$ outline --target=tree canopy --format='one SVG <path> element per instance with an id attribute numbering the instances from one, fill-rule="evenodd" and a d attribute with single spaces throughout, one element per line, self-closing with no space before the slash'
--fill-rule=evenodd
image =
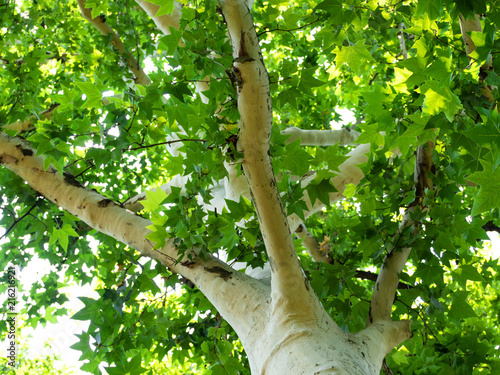
<path id="1" fill-rule="evenodd" d="M 72 318 L 91 322 L 73 348 L 82 351 L 83 369 L 91 373 L 248 374 L 285 359 L 257 341 L 271 332 L 265 322 L 331 318 L 344 333 L 369 332 L 371 326 L 390 333 L 371 371 L 398 374 L 497 374 L 500 370 L 499 265 L 486 250 L 487 231 L 500 231 L 500 115 L 498 110 L 500 1 L 394 0 L 223 1 L 123 0 L 5 1 L 0 6 L 0 206 L 2 210 L 1 270 L 42 260 L 51 264 L 51 271 L 23 293 L 25 321 L 34 326 L 68 313 L 64 286 L 93 284 L 101 298 L 82 298 L 85 307 Z M 353 122 L 341 124 L 343 110 L 352 114 Z M 6 319 L 1 319 L 2 332 L 7 331 Z"/>

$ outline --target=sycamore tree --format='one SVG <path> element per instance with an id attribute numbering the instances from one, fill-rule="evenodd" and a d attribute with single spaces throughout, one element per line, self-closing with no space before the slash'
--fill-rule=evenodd
<path id="1" fill-rule="evenodd" d="M 500 118 L 497 108 L 499 77 L 496 73 L 500 19 L 499 1 L 407 0 L 210 1 L 128 0 L 3 1 L 0 5 L 0 187 L 3 231 L 1 269 L 42 261 L 51 265 L 50 271 L 23 293 L 25 318 L 33 327 L 66 314 L 64 286 L 92 284 L 100 295 L 98 299 L 80 298 L 86 306 L 72 317 L 91 322 L 74 347 L 82 352 L 83 370 L 93 373 L 242 374 L 496 374 L 500 371 L 498 313 L 499 265 L 487 253 L 487 231 L 498 231 L 500 198 Z M 339 126 L 342 110 L 352 114 L 353 122 Z"/>

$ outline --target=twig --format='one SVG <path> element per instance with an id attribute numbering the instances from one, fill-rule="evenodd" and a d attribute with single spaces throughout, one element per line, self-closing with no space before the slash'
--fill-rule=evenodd
<path id="1" fill-rule="evenodd" d="M 169 145 L 173 143 L 182 142 L 208 142 L 207 140 L 197 139 L 179 139 L 177 140 L 167 141 L 149 145 L 140 145 L 139 147 L 131 148 L 128 149 L 129 151 L 136 150 L 153 147 L 161 145 Z"/>
<path id="2" fill-rule="evenodd" d="M 1 239 L 7 236 L 14 227 L 27 216 L 30 215 L 31 211 L 37 206 L 36 202 L 34 205 L 32 205 L 30 209 L 18 219 L 14 219 L 14 222 L 6 231 L 0 238 Z"/>

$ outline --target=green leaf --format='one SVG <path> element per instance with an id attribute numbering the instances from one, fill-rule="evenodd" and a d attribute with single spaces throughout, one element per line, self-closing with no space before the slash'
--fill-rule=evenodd
<path id="1" fill-rule="evenodd" d="M 481 145 L 495 145 L 500 146 L 500 131 L 498 127 L 494 125 L 491 121 L 488 121 L 484 124 L 479 124 L 468 130 L 462 133 L 475 142 Z"/>
<path id="2" fill-rule="evenodd" d="M 219 229 L 222 235 L 221 239 L 216 245 L 217 248 L 221 248 L 221 247 L 229 250 L 233 248 L 239 241 L 239 238 L 236 232 L 234 224 L 235 223 L 229 222 L 225 226 Z"/>
<path id="3" fill-rule="evenodd" d="M 496 86 L 496 87 L 500 86 L 500 78 L 494 71 L 490 71 L 484 81 L 486 85 Z"/>
<path id="4" fill-rule="evenodd" d="M 329 179 L 325 179 L 320 181 L 320 182 L 316 184 L 311 182 L 306 188 L 313 205 L 317 198 L 321 202 L 328 206 L 330 204 L 330 200 L 329 193 L 337 191 L 331 183 Z"/>
<path id="5" fill-rule="evenodd" d="M 449 87 L 440 87 L 435 83 L 430 82 L 421 87 L 421 93 L 425 95 L 425 98 L 423 104 L 423 113 L 430 115 L 434 115 L 443 112 L 450 123 L 457 112 L 463 108 L 459 98 L 450 91 Z"/>
<path id="6" fill-rule="evenodd" d="M 299 86 L 302 90 L 310 92 L 310 88 L 313 87 L 319 87 L 325 85 L 326 83 L 314 77 L 316 70 L 315 68 L 308 68 L 310 69 L 305 69 L 301 71 L 300 80 Z"/>
<path id="7" fill-rule="evenodd" d="M 84 105 L 87 108 L 98 108 L 102 107 L 102 94 L 100 89 L 95 85 L 89 82 L 74 82 L 80 89 L 86 97 L 86 101 Z"/>
<path id="8" fill-rule="evenodd" d="M 391 358 L 399 365 L 404 364 L 408 364 L 408 357 L 407 359 L 408 352 L 406 352 L 402 350 L 395 351 L 397 352 L 392 353 Z"/>
<path id="9" fill-rule="evenodd" d="M 494 169 L 492 164 L 485 161 L 480 161 L 485 171 L 477 172 L 468 177 L 467 179 L 480 185 L 480 191 L 474 199 L 474 201 L 471 214 L 474 216 L 487 211 L 500 207 L 500 168 L 496 168 Z"/>
<path id="10" fill-rule="evenodd" d="M 127 370 L 131 375 L 135 374 L 139 374 L 143 373 L 147 371 L 146 369 L 142 367 L 141 362 L 142 364 L 142 356 L 140 352 L 134 356 L 128 363 L 127 366 Z"/>
<path id="11" fill-rule="evenodd" d="M 362 39 L 352 46 L 345 47 L 343 46 L 337 54 L 335 61 L 338 67 L 345 64 L 357 74 L 361 74 L 361 67 L 364 63 L 374 61 L 370 53 L 365 45 Z"/>
<path id="12" fill-rule="evenodd" d="M 80 340 L 76 343 L 69 347 L 75 350 L 83 352 L 82 353 L 79 359 L 81 361 L 92 358 L 93 352 L 93 351 L 90 346 L 90 336 L 88 333 L 84 332 L 81 334 L 75 334 L 79 339 Z"/>
<path id="13" fill-rule="evenodd" d="M 451 59 L 447 58 L 439 58 L 433 62 L 426 70 L 425 73 L 430 77 L 436 80 L 438 85 L 441 87 L 444 87 L 450 84 L 452 76 L 452 64 Z"/>
<path id="14" fill-rule="evenodd" d="M 245 200 L 245 198 L 241 197 L 240 198 L 239 202 L 236 202 L 230 199 L 225 199 L 226 204 L 228 209 L 231 214 L 231 218 L 236 222 L 237 222 L 244 218 L 247 214 L 248 213 L 252 211 L 250 203 Z"/>
<path id="15" fill-rule="evenodd" d="M 146 200 L 142 200 L 141 203 L 144 207 L 145 211 L 152 212 L 160 206 L 165 202 L 168 196 L 161 188 L 157 188 L 154 190 L 148 190 L 145 192 L 146 196 Z"/>
<path id="16" fill-rule="evenodd" d="M 85 3 L 85 8 L 92 8 L 91 15 L 92 18 L 95 18 L 100 15 L 104 15 L 106 14 L 108 9 L 108 5 L 106 1 L 94 0 L 87 0 Z"/>
<path id="17" fill-rule="evenodd" d="M 175 8 L 175 1 L 173 0 L 152 0 L 148 2 L 150 2 L 154 4 L 159 6 L 159 10 L 158 11 L 155 15 L 155 17 L 158 17 L 166 15 L 172 14 Z"/>
<path id="18" fill-rule="evenodd" d="M 407 128 L 403 134 L 395 139 L 395 142 L 391 149 L 399 148 L 403 155 L 406 155 L 411 149 L 412 144 L 415 147 L 420 144 L 422 140 L 419 139 L 426 125 L 429 118 L 428 116 L 423 118 L 416 116 L 410 118 L 415 121 L 409 124 Z"/>
<path id="19" fill-rule="evenodd" d="M 453 302 L 449 310 L 448 314 L 451 319 L 455 321 L 459 321 L 466 318 L 475 317 L 476 315 L 474 311 L 467 301 L 467 298 L 470 292 L 464 291 L 457 291 L 459 292 L 454 292 L 453 297 Z"/>
<path id="20" fill-rule="evenodd" d="M 100 313 L 100 309 L 98 305 L 95 300 L 87 297 L 78 297 L 85 305 L 85 307 L 76 313 L 72 316 L 72 319 L 77 320 L 91 320 L 96 318 Z"/>
<path id="21" fill-rule="evenodd" d="M 348 157 L 339 153 L 338 145 L 328 146 L 326 149 L 316 148 L 316 160 L 318 163 L 325 162 L 328 166 L 329 171 L 338 171 L 338 167 L 345 161 L 349 158 Z"/>
<path id="22" fill-rule="evenodd" d="M 484 29 L 480 32 L 471 31 L 470 35 L 476 47 L 476 49 L 469 55 L 477 61 L 480 66 L 486 63 L 490 57 L 491 52 L 493 48 L 495 48 L 494 42 L 495 40 L 495 27 L 490 23 L 486 21 Z"/>
<path id="23" fill-rule="evenodd" d="M 350 198 L 354 197 L 356 190 L 356 185 L 352 184 L 347 184 L 343 192 L 343 194 L 346 198 Z"/>
<path id="24" fill-rule="evenodd" d="M 297 139 L 286 146 L 286 154 L 283 160 L 283 168 L 290 171 L 294 175 L 298 176 L 302 176 L 309 171 L 309 163 L 312 157 L 309 153 L 304 150 L 304 147 L 300 146 L 300 139 Z"/>
<path id="25" fill-rule="evenodd" d="M 286 104 L 288 103 L 292 107 L 296 109 L 297 109 L 297 98 L 301 97 L 301 92 L 296 88 L 291 88 L 281 92 L 278 96 L 278 100 L 280 107 L 282 107 Z"/>

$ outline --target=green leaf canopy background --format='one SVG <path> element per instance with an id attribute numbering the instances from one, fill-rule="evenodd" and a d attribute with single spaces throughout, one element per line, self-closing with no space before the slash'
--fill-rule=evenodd
<path id="1" fill-rule="evenodd" d="M 413 337 L 388 354 L 383 371 L 396 374 L 496 374 L 500 372 L 499 265 L 485 250 L 486 231 L 500 231 L 500 116 L 498 111 L 500 2 L 496 1 L 366 1 L 254 1 L 252 15 L 269 78 L 273 110 L 270 152 L 284 211 L 303 220 L 310 235 L 316 239 L 327 261 L 317 261 L 308 252 L 300 235 L 294 241 L 301 267 L 328 314 L 345 332 L 358 332 L 366 326 L 375 279 L 390 247 L 412 248 L 391 310 L 394 317 L 411 320 Z M 44 166 L 73 184 L 94 190 L 107 198 L 100 205 L 122 205 L 144 190 L 147 198 L 137 214 L 151 220 L 149 240 L 160 245 L 173 238 L 183 262 L 190 262 L 189 248 L 201 248 L 200 258 L 214 253 L 241 269 L 263 267 L 269 260 L 252 202 L 244 197 L 227 198 L 224 211 L 203 209 L 217 193 L 215 186 L 229 176 L 224 164 L 237 165 L 243 156 L 238 148 L 238 78 L 234 74 L 231 42 L 217 2 L 205 0 L 190 3 L 155 0 L 160 16 L 180 12 L 179 25 L 166 35 L 134 1 L 85 1 L 92 16 L 114 31 L 105 35 L 82 16 L 77 1 L 5 1 L 0 4 L 0 122 L 6 135 L 23 137 L 44 160 Z M 0 271 L 12 264 L 22 267 L 39 258 L 52 264 L 51 272 L 23 292 L 25 321 L 33 326 L 46 324 L 45 310 L 50 307 L 54 317 L 68 314 L 63 286 L 94 284 L 101 298 L 82 298 L 85 307 L 72 318 L 91 322 L 74 347 L 82 352 L 83 370 L 97 374 L 102 363 L 109 374 L 142 373 L 250 374 L 246 354 L 233 329 L 191 281 L 78 219 L 27 185 L 23 179 L 2 166 L 0 170 L 1 224 L 6 231 L 1 246 Z M 403 214 L 415 201 L 414 180 L 417 147 L 433 141 L 432 185 L 422 197 L 427 214 L 419 223 L 420 231 L 398 230 Z M 360 133 L 354 144 L 306 145 L 290 138 L 285 128 L 327 131 L 340 120 L 339 109 L 351 110 L 356 122 L 344 126 Z M 343 192 L 348 198 L 332 203 L 330 197 L 337 191 L 331 181 L 356 144 L 370 144 L 367 162 L 358 165 L 365 177 Z M 476 48 L 467 52 L 459 21 L 479 15 L 481 30 L 468 33 Z M 327 206 L 310 217 L 304 195 Z M 156 188 L 179 177 L 183 183 L 165 192 Z M 196 90 L 196 83 L 210 81 L 205 91 Z M 97 249 L 89 246 L 90 239 L 99 241 Z M 0 147 L 0 162 L 7 161 Z M 5 318 L 0 325 L 7 332 Z"/>

